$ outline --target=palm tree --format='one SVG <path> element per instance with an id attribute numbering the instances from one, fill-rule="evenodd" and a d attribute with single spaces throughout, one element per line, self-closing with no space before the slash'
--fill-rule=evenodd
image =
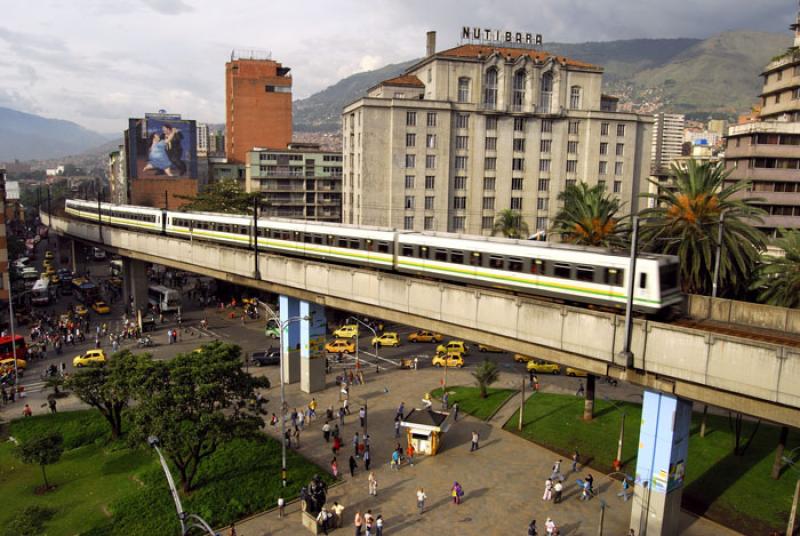
<path id="1" fill-rule="evenodd" d="M 556 216 L 551 230 L 561 236 L 562 241 L 574 244 L 609 248 L 625 247 L 627 243 L 628 226 L 624 222 L 625 218 L 618 215 L 623 206 L 620 200 L 606 193 L 603 185 L 590 186 L 585 182 L 568 186 L 557 198 L 565 204 Z"/>
<path id="2" fill-rule="evenodd" d="M 512 209 L 503 209 L 497 214 L 494 225 L 493 234 L 501 234 L 505 237 L 510 238 L 527 238 L 529 232 L 527 224 L 524 221 L 520 212 Z"/>
<path id="3" fill-rule="evenodd" d="M 721 215 L 723 220 L 719 287 L 732 294 L 746 286 L 761 253 L 765 248 L 766 236 L 752 224 L 760 221 L 764 211 L 753 204 L 757 199 L 742 199 L 738 194 L 748 187 L 748 182 L 724 183 L 729 174 L 717 163 L 699 163 L 692 159 L 683 167 L 673 164 L 669 183 L 665 185 L 650 181 L 659 188 L 657 192 L 642 195 L 655 200 L 655 206 L 642 211 L 642 239 L 646 249 L 660 253 L 677 255 L 680 259 L 681 279 L 684 291 L 691 293 L 707 293 L 711 287 Z"/>
<path id="4" fill-rule="evenodd" d="M 480 364 L 472 374 L 478 385 L 481 398 L 487 398 L 488 395 L 487 390 L 488 386 L 496 382 L 498 378 L 499 372 L 495 363 L 486 359 Z"/>
<path id="5" fill-rule="evenodd" d="M 769 255 L 765 257 L 764 262 L 759 268 L 757 278 L 752 288 L 758 291 L 758 301 L 771 305 L 796 308 L 800 307 L 800 231 L 794 230 L 790 231 L 782 231 L 782 236 L 775 241 L 775 245 L 784 251 L 785 255 L 781 257 Z"/>

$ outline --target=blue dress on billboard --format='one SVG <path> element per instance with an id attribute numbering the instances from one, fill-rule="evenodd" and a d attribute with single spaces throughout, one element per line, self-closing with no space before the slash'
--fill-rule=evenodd
<path id="1" fill-rule="evenodd" d="M 162 170 L 167 170 L 173 165 L 167 153 L 166 147 L 166 143 L 164 140 L 160 140 L 152 144 L 149 153 L 149 164 L 155 168 Z"/>

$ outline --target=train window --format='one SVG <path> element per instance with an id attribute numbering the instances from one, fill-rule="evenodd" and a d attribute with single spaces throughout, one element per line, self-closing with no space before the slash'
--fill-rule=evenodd
<path id="1" fill-rule="evenodd" d="M 447 262 L 448 258 L 447 250 L 441 249 L 436 249 L 434 253 L 434 258 L 438 261 Z"/>
<path id="2" fill-rule="evenodd" d="M 477 252 L 473 252 L 470 257 L 470 261 L 471 265 L 476 266 L 481 266 L 482 264 L 482 257 L 481 253 Z"/>
<path id="3" fill-rule="evenodd" d="M 316 244 L 323 244 L 324 240 L 324 237 L 321 235 L 316 234 L 314 235 L 313 236 L 313 242 Z"/>
<path id="4" fill-rule="evenodd" d="M 553 263 L 553 276 L 557 277 L 569 279 L 571 278 L 571 265 L 562 263 Z"/>
<path id="5" fill-rule="evenodd" d="M 288 231 L 282 231 L 281 234 L 281 239 L 288 241 L 291 241 L 292 239 L 292 233 Z"/>
<path id="6" fill-rule="evenodd" d="M 369 251 L 373 251 L 374 247 L 373 241 L 371 239 L 367 239 L 369 240 L 366 240 L 366 249 Z"/>
<path id="7" fill-rule="evenodd" d="M 464 264 L 464 253 L 461 251 L 451 251 L 450 254 L 450 262 L 456 264 Z"/>
<path id="8" fill-rule="evenodd" d="M 418 257 L 422 259 L 427 259 L 429 254 L 428 253 L 428 248 L 425 246 L 421 246 L 419 249 L 419 253 Z"/>
<path id="9" fill-rule="evenodd" d="M 378 242 L 377 247 L 377 251 L 381 253 L 388 253 L 389 251 L 389 244 L 386 242 Z"/>
<path id="10" fill-rule="evenodd" d="M 662 291 L 674 290 L 678 285 L 678 269 L 677 265 L 671 265 L 662 267 L 659 275 L 660 281 L 660 287 Z"/>
<path id="11" fill-rule="evenodd" d="M 580 265 L 576 267 L 576 279 L 580 281 L 591 282 L 594 280 L 594 268 L 590 266 L 584 266 Z"/>
<path id="12" fill-rule="evenodd" d="M 363 249 L 361 246 L 361 241 L 358 239 L 351 239 L 350 242 L 349 247 L 352 249 Z"/>
<path id="13" fill-rule="evenodd" d="M 504 259 L 503 257 L 491 255 L 489 258 L 489 267 L 499 269 L 503 269 L 504 267 Z"/>
<path id="14" fill-rule="evenodd" d="M 508 270 L 511 271 L 519 272 L 523 271 L 523 263 L 522 259 L 516 258 L 508 258 Z"/>
<path id="15" fill-rule="evenodd" d="M 339 238 L 338 241 L 338 247 L 340 247 L 344 248 L 348 247 L 348 240 L 345 238 Z"/>
<path id="16" fill-rule="evenodd" d="M 609 285 L 614 286 L 622 287 L 624 279 L 624 270 L 620 269 L 610 268 L 605 268 L 605 283 Z"/>
<path id="17" fill-rule="evenodd" d="M 414 255 L 414 250 L 413 246 L 407 245 L 403 245 L 402 247 L 402 251 L 401 255 L 405 257 L 413 257 Z"/>
<path id="18" fill-rule="evenodd" d="M 542 272 L 544 267 L 543 262 L 543 261 L 538 259 L 534 259 L 531 261 L 531 265 L 530 272 L 533 274 L 537 274 Z"/>
<path id="19" fill-rule="evenodd" d="M 645 273 L 640 273 L 639 276 L 639 288 L 643 289 L 647 288 L 647 274 Z"/>
<path id="20" fill-rule="evenodd" d="M 305 233 L 303 237 L 303 241 L 306 243 L 313 243 L 313 235 L 309 234 L 310 233 Z"/>

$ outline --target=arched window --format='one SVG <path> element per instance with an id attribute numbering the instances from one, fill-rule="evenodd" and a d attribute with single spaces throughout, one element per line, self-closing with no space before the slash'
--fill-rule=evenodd
<path id="1" fill-rule="evenodd" d="M 491 67 L 485 72 L 484 85 L 484 104 L 488 107 L 494 108 L 497 103 L 497 91 L 498 73 L 497 68 Z"/>
<path id="2" fill-rule="evenodd" d="M 463 103 L 469 102 L 470 98 L 470 88 L 471 82 L 470 78 L 466 77 L 462 77 L 458 79 L 458 102 Z"/>
<path id="3" fill-rule="evenodd" d="M 525 87 L 527 75 L 526 71 L 523 68 L 514 73 L 513 80 L 513 98 L 512 102 L 515 110 L 521 110 L 525 100 Z"/>
<path id="4" fill-rule="evenodd" d="M 540 102 L 540 111 L 543 113 L 550 113 L 553 87 L 553 78 L 552 74 L 548 72 L 543 74 L 541 79 Z"/>
<path id="5" fill-rule="evenodd" d="M 570 92 L 570 109 L 581 109 L 581 86 L 572 86 Z"/>

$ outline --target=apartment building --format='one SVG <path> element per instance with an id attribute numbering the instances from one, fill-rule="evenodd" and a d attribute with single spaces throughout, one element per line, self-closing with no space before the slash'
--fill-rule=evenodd
<path id="1" fill-rule="evenodd" d="M 680 158 L 682 154 L 682 148 L 684 137 L 685 116 L 681 114 L 662 113 L 654 114 L 654 120 L 651 153 L 651 170 L 656 174 L 664 170 L 668 170 L 672 162 Z"/>

